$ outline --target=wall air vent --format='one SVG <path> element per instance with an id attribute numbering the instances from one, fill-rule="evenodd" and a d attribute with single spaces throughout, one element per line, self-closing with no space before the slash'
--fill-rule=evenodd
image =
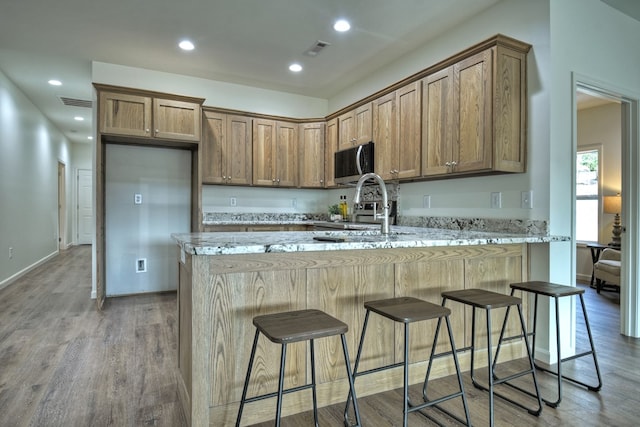
<path id="1" fill-rule="evenodd" d="M 331 45 L 330 43 L 324 41 L 318 40 L 306 51 L 305 50 L 305 55 L 313 57 L 317 56 L 323 49 Z"/>
<path id="2" fill-rule="evenodd" d="M 65 97 L 58 97 L 65 106 L 70 106 L 88 108 L 92 108 L 92 101 Z"/>

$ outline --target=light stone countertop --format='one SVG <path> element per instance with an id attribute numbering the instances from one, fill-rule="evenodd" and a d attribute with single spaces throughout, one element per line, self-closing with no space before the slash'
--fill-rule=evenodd
<path id="1" fill-rule="evenodd" d="M 376 249 L 479 245 L 535 243 L 543 243 L 569 241 L 569 236 L 530 235 L 510 233 L 397 226 L 391 226 L 391 233 L 387 235 L 380 234 L 379 225 L 358 230 L 289 231 L 279 232 L 217 232 L 172 234 L 172 237 L 186 253 L 194 255 L 222 255 L 322 251 Z M 342 241 L 330 241 L 316 240 L 314 238 L 336 238 Z"/>

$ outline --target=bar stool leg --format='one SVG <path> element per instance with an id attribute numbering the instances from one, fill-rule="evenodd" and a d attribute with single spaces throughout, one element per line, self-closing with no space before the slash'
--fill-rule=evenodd
<path id="1" fill-rule="evenodd" d="M 361 427 L 361 420 L 359 410 L 357 403 L 357 398 L 355 390 L 354 382 L 355 378 L 352 374 L 346 339 L 345 335 L 341 333 L 341 338 L 347 374 L 350 390 L 350 395 L 353 400 L 354 412 L 356 420 L 356 423 L 354 427 Z M 351 426 L 347 416 L 345 414 L 345 426 Z M 349 400 L 348 398 L 347 405 L 348 405 Z"/>
<path id="2" fill-rule="evenodd" d="M 583 295 L 581 294 L 579 295 L 584 318 L 585 324 L 588 335 L 589 340 L 594 363 L 598 380 L 598 386 L 592 386 L 573 380 L 572 381 L 587 387 L 591 391 L 599 391 L 602 387 L 602 380 L 594 343 L 589 321 L 586 308 L 584 301 Z"/>
<path id="3" fill-rule="evenodd" d="M 283 342 L 281 353 L 281 359 L 278 390 L 277 399 L 276 423 L 276 427 L 280 427 L 281 417 L 281 413 L 282 399 L 284 384 L 284 375 L 286 356 L 286 350 L 287 344 Z"/>
<path id="4" fill-rule="evenodd" d="M 244 384 L 243 389 L 241 400 L 236 422 L 236 427 L 239 427 L 248 389 L 249 382 L 255 355 L 259 336 L 259 330 L 256 329 L 256 331 L 252 347 L 247 373 Z"/>
<path id="5" fill-rule="evenodd" d="M 311 368 L 311 372 L 312 380 L 311 378 L 312 389 L 313 411 L 315 426 L 318 427 L 318 413 L 317 402 L 316 383 L 315 360 L 314 344 L 314 340 L 312 339 L 308 341 L 310 346 Z"/>
<path id="6" fill-rule="evenodd" d="M 359 363 L 361 356 L 365 335 L 367 329 L 370 310 L 366 310 L 365 317 L 363 324 L 362 331 L 360 338 L 355 362 L 353 370 L 352 380 L 354 384 L 357 376 L 358 371 Z M 348 425 L 348 413 L 350 402 L 353 403 L 354 396 L 353 395 L 354 388 L 352 387 L 353 390 L 350 390 L 347 399 L 344 412 L 344 417 L 345 425 Z M 346 354 L 346 344 L 342 344 L 344 348 Z M 350 366 L 347 358 L 346 362 L 348 367 Z M 360 423 L 358 419 L 358 426 Z M 355 409 L 355 403 L 354 406 Z"/>
<path id="7" fill-rule="evenodd" d="M 408 421 L 409 403 L 408 384 L 409 380 L 408 376 L 408 372 L 409 342 L 409 324 L 405 322 L 404 329 L 404 364 L 403 369 L 404 387 L 403 394 L 404 398 L 403 415 L 403 426 L 407 427 Z"/>

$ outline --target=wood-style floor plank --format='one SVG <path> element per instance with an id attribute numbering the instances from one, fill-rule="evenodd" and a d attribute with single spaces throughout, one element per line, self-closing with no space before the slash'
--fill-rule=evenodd
<path id="1" fill-rule="evenodd" d="M 89 298 L 91 287 L 91 255 L 89 246 L 79 246 L 62 253 L 0 292 L 0 426 L 155 426 L 182 427 L 186 424 L 177 399 L 176 364 L 176 296 L 173 292 L 108 299 L 104 312 L 96 312 L 94 301 Z M 598 394 L 565 381 L 563 400 L 558 409 L 544 407 L 541 417 L 535 417 L 498 399 L 495 404 L 496 426 L 637 426 L 640 415 L 640 340 L 621 336 L 619 332 L 619 293 L 603 291 L 600 295 L 586 287 L 586 301 L 605 385 Z M 402 390 L 398 389 L 359 399 L 363 425 L 376 427 L 399 426 L 402 420 L 401 408 Z M 464 378 L 473 425 L 488 426 L 487 393 L 473 388 L 467 371 Z M 343 405 L 320 408 L 320 424 L 324 426 L 341 426 Z M 578 360 L 564 366 L 566 371 L 593 378 L 588 360 Z M 308 412 L 285 418 L 282 424 L 288 427 L 312 425 L 312 413 Z M 433 382 L 430 387 L 433 393 L 448 393 L 456 387 L 455 378 L 447 377 Z M 540 389 L 546 397 L 555 393 L 555 377 L 539 373 Z M 428 426 L 436 424 L 416 414 L 410 414 L 410 426 Z M 587 341 L 579 322 L 578 347 L 586 349 Z M 444 425 L 458 425 L 452 419 L 435 413 L 436 419 Z M 458 400 L 445 403 L 456 414 L 463 414 Z M 416 401 L 420 398 L 420 386 L 412 386 L 411 391 Z M 270 421 L 257 426 L 273 426 Z"/>

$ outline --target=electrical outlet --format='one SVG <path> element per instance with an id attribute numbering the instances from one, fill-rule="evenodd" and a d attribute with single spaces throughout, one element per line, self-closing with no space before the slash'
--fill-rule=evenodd
<path id="1" fill-rule="evenodd" d="M 9 247 L 9 259 L 12 259 L 13 257 L 13 247 Z"/>
<path id="2" fill-rule="evenodd" d="M 146 272 L 147 270 L 147 262 L 146 258 L 141 258 L 136 260 L 136 272 L 139 273 Z"/>
<path id="3" fill-rule="evenodd" d="M 533 207 L 532 195 L 532 191 L 525 191 L 521 192 L 521 208 L 526 209 L 532 209 Z"/>
<path id="4" fill-rule="evenodd" d="M 297 200 L 298 199 L 294 198 L 292 200 L 292 207 L 295 208 L 297 207 Z"/>
<path id="5" fill-rule="evenodd" d="M 491 208 L 494 209 L 499 209 L 502 207 L 501 204 L 501 192 L 492 192 L 491 195 Z"/>
<path id="6" fill-rule="evenodd" d="M 134 204 L 138 205 L 142 204 L 142 194 L 138 193 L 135 193 L 134 196 Z"/>
<path id="7" fill-rule="evenodd" d="M 230 200 L 230 206 L 235 206 L 237 205 L 237 201 L 236 197 L 230 197 L 229 202 Z"/>
<path id="8" fill-rule="evenodd" d="M 431 196 L 429 195 L 424 195 L 423 198 L 423 208 L 430 208 L 431 206 Z"/>

